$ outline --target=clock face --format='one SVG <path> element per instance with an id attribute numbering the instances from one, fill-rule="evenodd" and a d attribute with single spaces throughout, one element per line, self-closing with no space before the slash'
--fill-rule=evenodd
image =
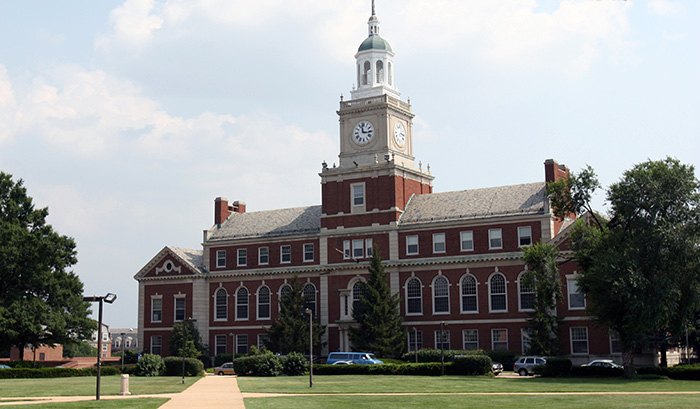
<path id="1" fill-rule="evenodd" d="M 368 144 L 374 136 L 374 131 L 372 123 L 368 121 L 360 121 L 355 127 L 353 133 L 353 137 L 356 143 L 362 145 Z"/>
<path id="2" fill-rule="evenodd" d="M 401 147 L 403 147 L 406 139 L 406 131 L 404 126 L 402 122 L 397 122 L 394 127 L 394 137 L 396 144 L 400 146 Z"/>

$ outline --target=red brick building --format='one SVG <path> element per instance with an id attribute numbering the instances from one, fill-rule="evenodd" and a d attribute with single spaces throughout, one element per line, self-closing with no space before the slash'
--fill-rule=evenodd
<path id="1" fill-rule="evenodd" d="M 369 34 L 356 53 L 357 85 L 348 101 L 341 98 L 339 109 L 340 149 L 338 166 L 324 163 L 320 173 L 323 203 L 315 206 L 257 212 L 248 210 L 244 202 L 217 198 L 214 204 L 214 225 L 205 231 L 202 249 L 194 250 L 166 247 L 134 276 L 139 282 L 139 343 L 145 352 L 168 354 L 167 340 L 174 322 L 193 317 L 212 354 L 247 351 L 251 345 L 261 346 L 266 328 L 277 317 L 279 300 L 294 273 L 305 283 L 304 291 L 314 312 L 327 328 L 325 352 L 352 349 L 348 339 L 353 307 L 359 296 L 357 283 L 366 280 L 368 262 L 375 244 L 385 263 L 392 291 L 401 295 L 401 311 L 407 331 L 407 349 L 423 348 L 508 349 L 520 355 L 527 350 L 527 319 L 535 295 L 519 280 L 525 268 L 521 248 L 541 240 L 563 246 L 569 221 L 555 220 L 545 193 L 545 183 L 568 174 L 568 169 L 550 158 L 544 162 L 545 177 L 535 183 L 462 191 L 433 193 L 431 168 L 415 162 L 413 154 L 412 112 L 410 103 L 402 101 L 394 83 L 393 49 L 379 34 L 379 22 L 373 10 L 369 23 Z M 587 319 L 585 299 L 575 286 L 576 265 L 568 262 L 561 269 L 564 299 L 558 307 L 563 352 L 579 363 L 615 352 L 616 344 L 605 329 L 598 328 Z M 446 336 L 440 339 L 438 330 L 443 322 Z"/>

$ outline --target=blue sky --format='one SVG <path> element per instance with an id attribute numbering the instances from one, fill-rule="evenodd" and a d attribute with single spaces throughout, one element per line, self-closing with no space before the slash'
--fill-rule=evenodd
<path id="1" fill-rule="evenodd" d="M 76 238 L 80 261 L 74 268 L 85 284 L 85 294 L 118 293 L 118 302 L 105 308 L 105 322 L 114 327 L 129 327 L 137 324 L 137 285 L 132 276 L 166 245 L 201 249 L 202 231 L 211 227 L 215 197 L 246 201 L 249 211 L 320 204 L 320 162 L 337 163 L 338 145 L 337 111 L 340 94 L 348 98 L 354 82 L 354 53 L 367 34 L 370 0 L 290 0 L 127 1 L 0 1 L 0 170 L 22 179 L 38 206 L 49 206 L 49 221 L 60 233 Z M 544 160 L 552 157 L 576 171 L 590 163 L 606 187 L 637 162 L 671 156 L 700 167 L 700 2 L 670 0 L 517 0 L 475 1 L 376 0 L 382 35 L 395 50 L 395 79 L 404 100 L 410 97 L 414 113 L 414 152 L 417 161 L 431 165 L 436 192 L 542 181 Z M 603 210 L 601 193 L 596 205 Z"/>

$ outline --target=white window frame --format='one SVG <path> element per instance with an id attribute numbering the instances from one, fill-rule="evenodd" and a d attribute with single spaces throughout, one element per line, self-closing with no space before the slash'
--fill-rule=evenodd
<path id="1" fill-rule="evenodd" d="M 406 236 L 406 254 L 409 255 L 418 255 L 419 253 L 419 236 L 417 235 L 409 235 L 411 236 Z M 414 252 L 410 251 L 410 250 L 412 246 L 415 246 L 415 250 Z"/>
<path id="2" fill-rule="evenodd" d="M 352 259 L 357 260 L 355 259 L 360 259 L 364 258 L 365 252 L 364 243 L 363 239 L 353 239 L 352 242 Z"/>
<path id="3" fill-rule="evenodd" d="M 521 351 L 522 355 L 527 355 L 531 346 L 531 343 L 530 328 L 521 328 Z"/>
<path id="4" fill-rule="evenodd" d="M 237 288 L 235 294 L 235 321 L 245 321 L 249 320 L 250 314 L 250 304 L 249 300 L 250 296 L 250 291 L 246 287 L 242 286 Z M 239 317 L 239 307 L 243 307 L 244 305 L 246 309 L 246 317 Z M 238 297 L 241 290 L 245 290 L 246 294 L 245 303 L 243 303 L 242 297 Z"/>
<path id="5" fill-rule="evenodd" d="M 406 280 L 405 289 L 405 298 L 406 302 L 405 306 L 406 310 L 406 315 L 409 316 L 423 315 L 422 301 L 423 287 L 421 280 L 416 277 L 410 277 Z M 415 280 L 418 284 L 418 290 L 419 292 L 417 296 L 413 295 L 409 293 L 409 283 Z M 413 312 L 409 311 L 410 300 L 415 300 L 418 300 L 419 312 Z"/>
<path id="6" fill-rule="evenodd" d="M 366 191 L 365 182 L 359 183 L 354 183 L 350 185 L 351 195 L 350 194 L 351 213 L 357 212 L 361 212 L 365 211 L 366 207 Z"/>
<path id="7" fill-rule="evenodd" d="M 532 245 L 532 230 L 531 226 L 521 226 L 519 227 L 518 228 L 518 246 L 522 248 L 522 247 L 526 247 Z M 528 242 L 524 243 L 523 242 L 524 240 Z"/>
<path id="8" fill-rule="evenodd" d="M 235 354 L 247 354 L 249 350 L 248 338 L 248 334 L 236 334 L 236 341 L 234 355 L 235 357 Z M 243 352 L 239 352 L 239 350 L 240 346 L 241 347 L 245 348 Z"/>
<path id="9" fill-rule="evenodd" d="M 174 309 L 173 314 L 174 322 L 180 322 L 187 318 L 186 307 L 187 309 L 186 302 L 186 296 L 184 295 L 176 295 L 174 298 Z M 178 319 L 177 317 L 179 309 L 180 310 L 182 310 L 182 314 L 183 318 L 182 319 Z M 178 301 L 179 301 L 181 300 L 183 304 L 183 308 L 181 309 L 178 308 Z"/>
<path id="10" fill-rule="evenodd" d="M 291 263 L 292 254 L 291 253 L 291 245 L 283 245 L 281 246 L 280 247 L 280 263 L 284 264 L 288 264 Z M 289 260 L 285 261 L 285 256 L 288 256 Z"/>
<path id="11" fill-rule="evenodd" d="M 452 349 L 451 348 L 450 335 L 450 330 L 442 330 L 438 329 L 434 331 L 435 349 L 441 349 L 440 345 L 438 344 L 442 344 L 442 349 L 448 350 Z M 442 340 L 440 340 L 440 335 L 442 332 Z"/>
<path id="12" fill-rule="evenodd" d="M 495 229 L 489 229 L 488 231 L 489 245 L 489 250 L 500 249 L 504 248 L 503 247 L 503 242 L 502 229 L 499 228 Z M 498 245 L 494 245 L 494 240 L 498 240 Z"/>
<path id="13" fill-rule="evenodd" d="M 240 248 L 242 249 L 237 249 L 237 266 L 241 267 L 242 266 L 247 266 L 247 249 L 245 248 Z"/>
<path id="14" fill-rule="evenodd" d="M 433 280 L 431 287 L 432 290 L 433 312 L 434 315 L 441 315 L 450 314 L 450 283 L 446 276 L 442 275 L 437 275 Z M 447 299 L 447 311 L 437 311 L 436 305 L 436 301 L 438 297 Z M 446 284 L 446 289 L 445 287 L 446 294 L 442 295 L 437 295 L 437 291 L 436 284 L 439 280 L 443 280 Z"/>
<path id="15" fill-rule="evenodd" d="M 224 287 L 218 287 L 214 293 L 214 321 L 224 321 L 228 320 L 228 293 Z M 222 306 L 219 302 L 218 296 L 222 291 L 225 296 L 225 300 L 223 304 L 224 312 L 223 316 L 219 316 L 219 307 Z"/>
<path id="16" fill-rule="evenodd" d="M 151 321 L 149 322 L 156 323 L 161 323 L 163 318 L 163 311 L 162 296 L 152 296 L 151 299 Z M 154 312 L 155 311 L 154 306 L 154 301 L 158 300 L 160 304 L 160 308 L 157 311 L 159 311 L 159 319 L 154 319 Z"/>
<path id="17" fill-rule="evenodd" d="M 259 248 L 258 249 L 258 264 L 261 265 L 268 265 L 269 263 L 269 247 L 261 247 Z"/>
<path id="18" fill-rule="evenodd" d="M 446 253 L 445 233 L 434 233 L 433 236 L 433 253 L 439 254 L 444 253 Z"/>
<path id="19" fill-rule="evenodd" d="M 474 251 L 474 244 L 473 231 L 464 231 L 460 232 L 460 251 L 464 252 L 467 251 Z M 465 246 L 465 243 L 468 243 L 468 246 Z"/>
<path id="20" fill-rule="evenodd" d="M 366 239 L 365 240 L 365 255 L 367 258 L 371 258 L 373 255 L 373 240 L 370 238 Z"/>
<path id="21" fill-rule="evenodd" d="M 478 329 L 463 329 L 462 333 L 463 337 L 463 350 L 475 350 L 479 349 Z M 470 343 L 470 347 L 466 346 Z M 471 347 L 473 343 L 473 349 Z"/>
<path id="22" fill-rule="evenodd" d="M 307 243 L 303 245 L 304 253 L 304 262 L 312 262 L 314 261 L 315 253 L 315 248 L 314 243 Z"/>
<path id="23" fill-rule="evenodd" d="M 228 336 L 224 334 L 218 334 L 216 335 L 215 336 L 215 355 L 221 354 L 225 354 L 227 349 L 227 342 Z"/>
<path id="24" fill-rule="evenodd" d="M 508 293 L 507 289 L 508 282 L 504 274 L 500 273 L 501 272 L 497 272 L 490 275 L 488 281 L 489 307 L 489 312 L 500 313 L 504 312 L 508 312 L 508 299 L 507 295 Z M 492 279 L 497 275 L 502 277 L 504 281 L 504 293 L 494 293 L 492 286 Z M 493 307 L 493 296 L 497 296 L 496 295 L 504 297 L 505 301 L 505 308 L 496 310 Z"/>
<path id="25" fill-rule="evenodd" d="M 491 329 L 491 350 L 497 350 L 496 346 L 497 342 L 499 345 L 502 344 L 506 346 L 503 348 L 498 348 L 498 350 L 508 350 L 508 329 L 506 328 L 495 328 Z M 505 334 L 504 338 L 506 339 L 502 340 L 497 341 L 495 336 L 497 332 Z"/>
<path id="26" fill-rule="evenodd" d="M 226 250 L 217 250 L 216 253 L 216 267 L 219 268 L 225 268 L 226 266 Z"/>
<path id="27" fill-rule="evenodd" d="M 351 242 L 350 240 L 344 240 L 343 243 L 343 259 L 347 260 L 351 259 L 352 255 Z"/>
<path id="28" fill-rule="evenodd" d="M 609 342 L 610 354 L 613 355 L 620 355 L 622 352 L 621 342 L 619 334 L 615 333 L 616 332 L 611 332 L 609 335 Z M 619 345 L 617 349 L 613 347 L 616 342 Z"/>
<path id="29" fill-rule="evenodd" d="M 271 292 L 270 288 L 265 285 L 263 285 L 258 288 L 256 296 L 257 303 L 256 308 L 257 320 L 269 320 L 271 317 L 271 296 L 272 292 Z M 267 302 L 265 303 L 261 302 L 261 296 L 260 292 L 266 290 L 267 290 Z M 266 305 L 267 307 L 267 315 L 261 314 L 261 307 L 264 307 Z"/>
<path id="30" fill-rule="evenodd" d="M 585 294 L 581 293 L 578 287 L 576 280 L 576 276 L 572 276 L 566 275 L 567 283 L 567 298 L 568 306 L 569 310 L 582 310 L 586 309 L 586 303 L 587 303 L 586 299 Z M 583 306 L 572 306 L 572 296 L 581 294 L 583 301 Z M 573 292 L 572 290 L 576 290 L 578 292 Z"/>
<path id="31" fill-rule="evenodd" d="M 408 345 L 407 343 L 408 352 L 414 352 L 423 348 L 423 342 L 422 331 L 418 330 L 414 331 L 410 329 L 407 332 L 407 339 Z"/>
<path id="32" fill-rule="evenodd" d="M 588 327 L 569 327 L 570 337 L 570 350 L 572 355 L 585 355 L 589 354 L 589 346 Z M 574 345 L 575 341 L 580 343 L 585 342 L 585 352 L 575 352 Z M 582 332 L 585 333 L 585 340 L 578 337 L 574 340 L 574 332 L 580 332 L 582 331 L 573 331 L 576 330 L 583 330 Z"/>
<path id="33" fill-rule="evenodd" d="M 478 286 L 478 282 L 476 278 L 473 274 L 467 273 L 460 278 L 460 313 L 466 313 L 471 314 L 480 312 L 479 311 Z M 475 301 L 476 309 L 474 310 L 468 310 L 464 309 L 464 297 L 474 297 Z M 474 294 L 465 294 L 466 286 L 464 286 L 464 280 L 467 278 L 471 278 L 474 282 Z"/>
<path id="34" fill-rule="evenodd" d="M 311 282 L 306 282 L 302 289 L 302 293 L 304 297 L 305 301 L 305 308 L 308 308 L 312 310 L 312 315 L 316 317 L 317 311 L 317 289 L 315 285 Z M 306 302 L 307 298 L 307 295 L 313 296 L 311 302 Z M 308 288 L 311 291 L 307 291 Z M 310 299 L 312 297 L 308 297 Z"/>
<path id="35" fill-rule="evenodd" d="M 517 281 L 518 295 L 518 303 L 519 311 L 534 311 L 534 306 L 536 294 L 535 288 L 525 288 L 525 290 L 531 290 L 529 291 L 522 291 L 524 290 L 523 286 L 525 285 L 523 282 L 523 276 L 526 272 L 525 270 L 519 274 Z M 533 308 L 527 308 L 523 307 L 523 296 L 532 294 L 533 300 Z"/>
<path id="36" fill-rule="evenodd" d="M 150 338 L 150 350 L 151 354 L 160 355 L 162 355 L 162 336 L 160 335 L 152 335 Z M 158 351 L 157 352 L 153 349 L 158 347 Z"/>

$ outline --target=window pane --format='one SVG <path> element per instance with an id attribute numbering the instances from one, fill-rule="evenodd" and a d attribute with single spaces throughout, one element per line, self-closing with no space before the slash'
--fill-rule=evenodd
<path id="1" fill-rule="evenodd" d="M 406 237 L 407 249 L 407 254 L 418 254 L 418 236 L 408 236 Z"/>
<path id="2" fill-rule="evenodd" d="M 465 276 L 462 280 L 461 290 L 462 292 L 462 312 L 473 312 L 477 311 L 477 302 L 476 281 L 473 276 Z"/>
<path id="3" fill-rule="evenodd" d="M 248 292 L 246 288 L 241 288 L 237 291 L 236 302 L 236 319 L 248 319 Z"/>
<path id="4" fill-rule="evenodd" d="M 501 229 L 491 229 L 493 230 L 489 230 L 489 247 L 492 249 L 497 249 L 502 248 L 502 246 Z"/>
<path id="5" fill-rule="evenodd" d="M 305 244 L 304 247 L 304 261 L 313 261 L 314 259 L 314 245 L 312 244 Z"/>
<path id="6" fill-rule="evenodd" d="M 490 286 L 489 290 L 491 294 L 491 311 L 499 311 L 506 310 L 506 294 L 505 279 L 502 275 L 498 274 L 492 277 L 490 281 Z"/>
<path id="7" fill-rule="evenodd" d="M 352 190 L 353 188 L 353 205 L 358 206 L 364 205 L 364 185 L 358 184 L 360 185 L 353 185 Z"/>
<path id="8" fill-rule="evenodd" d="M 518 227 L 519 245 L 520 247 L 532 245 L 531 231 L 531 227 L 529 226 L 526 226 L 522 227 Z"/>
<path id="9" fill-rule="evenodd" d="M 445 234 L 443 233 L 433 234 L 433 252 L 438 253 L 446 252 L 445 251 Z"/>
<path id="10" fill-rule="evenodd" d="M 262 247 L 260 248 L 259 249 L 259 264 L 268 264 L 269 262 L 269 248 L 267 247 Z"/>
<path id="11" fill-rule="evenodd" d="M 460 233 L 461 241 L 461 251 L 472 251 L 473 249 L 473 232 L 471 231 L 465 231 L 467 232 L 462 232 Z"/>
<path id="12" fill-rule="evenodd" d="M 413 278 L 408 280 L 407 287 L 407 313 L 413 313 L 417 314 L 422 313 L 421 291 L 421 285 L 418 279 Z"/>
<path id="13" fill-rule="evenodd" d="M 282 246 L 281 249 L 281 262 L 286 263 L 291 262 L 291 246 Z"/>
<path id="14" fill-rule="evenodd" d="M 436 313 L 441 312 L 449 312 L 448 282 L 445 277 L 438 277 L 434 282 L 434 304 L 435 302 L 434 310 Z"/>
<path id="15" fill-rule="evenodd" d="M 185 319 L 185 298 L 176 298 L 175 301 L 175 320 L 177 321 L 181 321 Z"/>
<path id="16" fill-rule="evenodd" d="M 152 321 L 155 322 L 161 322 L 162 320 L 162 299 L 158 298 L 156 299 L 152 299 Z"/>
<path id="17" fill-rule="evenodd" d="M 270 318 L 270 292 L 269 288 L 265 287 L 261 287 L 258 291 L 258 319 L 266 319 Z"/>
<path id="18" fill-rule="evenodd" d="M 227 319 L 227 301 L 228 297 L 225 289 L 221 288 L 217 290 L 215 299 L 216 301 L 216 319 Z"/>

